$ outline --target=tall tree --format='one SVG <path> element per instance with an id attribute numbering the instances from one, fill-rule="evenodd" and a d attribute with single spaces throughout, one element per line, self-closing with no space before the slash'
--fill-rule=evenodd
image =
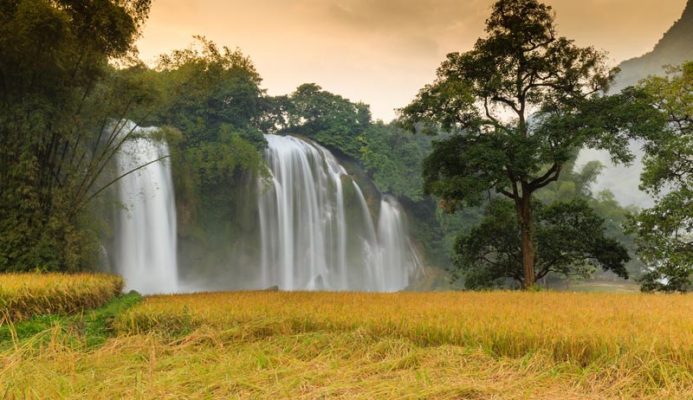
<path id="1" fill-rule="evenodd" d="M 666 77 L 653 77 L 644 81 L 641 85 L 652 98 L 654 105 L 665 115 L 669 122 L 667 128 L 655 135 L 646 138 L 644 168 L 641 178 L 641 188 L 655 197 L 657 201 L 654 207 L 645 210 L 631 219 L 630 228 L 638 234 L 639 255 L 648 265 L 650 269 L 642 278 L 642 290 L 647 291 L 659 290 L 684 292 L 690 290 L 693 273 L 693 71 L 693 62 L 689 62 L 679 67 L 670 69 L 670 75 Z"/>
<path id="2" fill-rule="evenodd" d="M 478 202 L 483 195 L 492 190 L 512 199 L 520 229 L 524 288 L 534 285 L 537 252 L 534 234 L 532 200 L 534 193 L 557 180 L 572 153 L 585 146 L 609 151 L 616 162 L 629 162 L 633 157 L 627 146 L 629 134 L 657 129 L 662 122 L 643 100 L 640 92 L 631 89 L 611 97 L 602 96 L 614 74 L 605 68 L 605 55 L 591 47 L 581 48 L 568 38 L 557 36 L 552 9 L 536 0 L 500 0 L 495 3 L 491 15 L 486 22 L 486 37 L 479 39 L 472 50 L 464 53 L 451 53 L 438 69 L 436 81 L 424 87 L 412 103 L 402 110 L 403 123 L 411 129 L 422 129 L 429 132 L 442 128 L 452 135 L 436 143 L 424 166 L 425 191 L 439 196 L 448 210 L 453 210 L 462 204 Z"/>

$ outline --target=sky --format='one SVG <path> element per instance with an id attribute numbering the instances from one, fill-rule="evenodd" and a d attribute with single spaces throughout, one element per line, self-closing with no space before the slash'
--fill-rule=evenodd
<path id="1" fill-rule="evenodd" d="M 434 79 L 436 69 L 447 53 L 469 50 L 483 31 L 493 0 L 154 0 L 149 20 L 138 43 L 141 59 L 150 64 L 156 63 L 157 55 L 190 46 L 193 35 L 203 35 L 221 45 L 240 49 L 252 59 L 263 79 L 263 87 L 272 95 L 287 94 L 303 83 L 315 82 L 325 89 L 355 101 L 370 103 L 374 118 L 389 121 L 395 117 L 395 109 L 405 106 L 423 86 Z M 591 45 L 608 52 L 612 65 L 650 51 L 662 35 L 682 14 L 686 0 L 546 0 L 555 10 L 559 34 L 575 40 L 578 45 Z"/>

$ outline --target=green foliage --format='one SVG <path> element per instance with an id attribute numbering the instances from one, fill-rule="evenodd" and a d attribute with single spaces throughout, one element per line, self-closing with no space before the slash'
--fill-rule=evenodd
<path id="1" fill-rule="evenodd" d="M 133 108 L 146 106 L 150 100 L 147 92 L 127 73 L 117 74 L 108 62 L 117 62 L 127 65 L 134 41 L 149 10 L 150 0 L 100 1 L 83 2 L 66 0 L 8 0 L 0 5 L 0 134 L 0 265 L 0 271 L 30 270 L 38 266 L 48 270 L 75 270 L 89 268 L 96 248 L 94 231 L 83 226 L 79 220 L 89 219 L 87 208 L 111 159 L 127 136 L 106 128 L 112 121 L 125 117 Z"/>
<path id="2" fill-rule="evenodd" d="M 83 330 L 87 346 L 91 347 L 101 345 L 110 337 L 115 336 L 115 330 L 114 323 L 117 317 L 144 299 L 141 295 L 134 291 L 123 295 L 116 298 L 105 306 L 88 313 L 84 318 Z"/>
<path id="3" fill-rule="evenodd" d="M 354 103 L 338 95 L 333 94 L 312 83 L 300 85 L 289 97 L 274 99 L 267 119 L 275 122 L 278 133 L 295 133 L 309 137 L 330 148 L 337 149 L 355 159 L 359 159 L 361 144 L 359 138 L 363 131 L 369 127 L 371 122 L 371 114 L 368 106 L 362 103 Z"/>
<path id="4" fill-rule="evenodd" d="M 607 191 L 603 191 L 594 195 L 587 200 L 590 206 L 595 212 L 599 216 L 604 219 L 605 233 L 616 240 L 627 249 L 631 259 L 626 265 L 630 277 L 635 278 L 640 278 L 646 268 L 644 264 L 637 254 L 636 236 L 627 229 L 628 216 L 635 211 L 637 207 L 622 207 L 611 192 Z"/>
<path id="5" fill-rule="evenodd" d="M 159 109 L 151 118 L 151 123 L 168 127 L 179 135 L 172 148 L 176 194 L 182 231 L 186 232 L 190 225 L 200 224 L 198 217 L 204 220 L 219 220 L 218 210 L 223 215 L 228 215 L 234 206 L 233 189 L 242 183 L 243 174 L 264 174 L 264 163 L 260 151 L 266 145 L 262 133 L 258 128 L 265 108 L 264 92 L 260 87 L 261 79 L 250 59 L 238 50 L 233 51 L 226 47 L 221 48 L 202 37 L 197 37 L 196 46 L 162 56 L 154 78 L 162 94 Z"/>
<path id="6" fill-rule="evenodd" d="M 693 118 L 693 62 L 688 62 L 680 67 L 671 69 L 669 77 L 652 77 L 641 83 L 642 88 L 650 95 L 655 106 L 669 120 L 668 128 L 646 138 L 644 168 L 641 178 L 641 188 L 653 195 L 657 200 L 654 207 L 645 210 L 630 219 L 630 229 L 638 234 L 638 256 L 648 264 L 649 270 L 641 279 L 643 291 L 676 291 L 685 292 L 691 289 L 693 272 L 693 130 L 691 122 Z"/>
<path id="7" fill-rule="evenodd" d="M 534 258 L 533 197 L 535 192 L 557 180 L 573 154 L 584 146 L 608 150 L 615 162 L 627 162 L 633 158 L 627 147 L 629 136 L 635 133 L 646 134 L 660 129 L 662 120 L 648 105 L 642 92 L 633 89 L 614 96 L 602 96 L 613 76 L 605 67 L 605 55 L 591 48 L 579 48 L 570 40 L 556 35 L 552 9 L 536 0 L 498 0 L 486 25 L 486 37 L 478 40 L 472 50 L 465 53 L 451 53 L 438 69 L 436 81 L 424 87 L 413 102 L 402 110 L 403 122 L 411 129 L 428 131 L 443 129 L 452 135 L 434 143 L 433 151 L 424 163 L 425 192 L 439 196 L 447 210 L 452 211 L 463 205 L 478 204 L 490 190 L 503 195 L 515 202 L 522 238 L 522 253 L 526 287 L 532 286 L 534 277 Z"/>
<path id="8" fill-rule="evenodd" d="M 392 124 L 385 124 L 379 121 L 367 127 L 360 137 L 362 145 L 359 158 L 380 191 L 389 193 L 415 201 L 423 200 L 423 181 L 421 175 L 421 171 L 423 160 L 430 151 L 431 141 L 429 137 L 418 135 L 414 135 Z"/>
<path id="9" fill-rule="evenodd" d="M 558 202 L 545 206 L 540 203 L 535 204 L 534 224 L 538 251 L 535 261 L 536 271 L 535 282 L 550 273 L 566 277 L 572 276 L 589 277 L 598 266 L 625 278 L 629 276 L 624 264 L 630 259 L 626 249 L 616 241 L 605 236 L 604 220 L 595 213 L 584 200 L 573 200 L 569 202 Z M 457 277 L 463 277 L 466 287 L 476 289 L 506 285 L 509 279 L 522 285 L 525 279 L 522 262 L 519 228 L 513 203 L 497 199 L 490 202 L 486 210 L 486 215 L 480 224 L 468 233 L 460 236 L 455 244 L 456 256 Z"/>
<path id="10" fill-rule="evenodd" d="M 460 235 L 469 233 L 474 227 L 480 224 L 484 216 L 484 207 L 468 207 L 453 213 L 446 212 L 443 207 L 437 207 L 435 213 L 435 220 L 440 227 L 442 234 L 440 240 L 441 249 L 439 253 L 445 256 L 444 261 L 439 264 L 445 266 L 449 269 L 454 266 L 453 261 L 455 257 L 455 243 Z"/>
<path id="11" fill-rule="evenodd" d="M 663 196 L 653 208 L 644 210 L 632 219 L 632 228 L 638 233 L 638 255 L 649 267 L 646 273 L 641 278 L 641 290 L 646 291 L 686 292 L 691 289 L 693 272 L 692 228 L 691 201 L 693 194 L 690 190 L 677 190 Z"/>
<path id="12" fill-rule="evenodd" d="M 159 125 L 172 125 L 184 133 L 186 146 L 191 147 L 199 144 L 223 141 L 221 137 L 232 132 L 240 135 L 261 147 L 263 143 L 262 137 L 255 127 L 255 123 L 259 119 L 263 105 L 263 92 L 260 88 L 261 79 L 250 59 L 238 50 L 232 51 L 226 47 L 220 49 L 212 42 L 197 36 L 197 46 L 182 50 L 177 50 L 161 57 L 158 68 L 158 77 L 164 93 L 164 103 L 156 121 Z"/>
<path id="13" fill-rule="evenodd" d="M 596 180 L 604 166 L 598 161 L 591 161 L 587 163 L 578 171 L 575 167 L 576 153 L 565 165 L 565 170 L 557 180 L 546 187 L 544 191 L 538 192 L 536 197 L 544 203 L 550 203 L 556 201 L 568 201 L 577 197 L 586 199 L 592 197 L 591 186 Z"/>

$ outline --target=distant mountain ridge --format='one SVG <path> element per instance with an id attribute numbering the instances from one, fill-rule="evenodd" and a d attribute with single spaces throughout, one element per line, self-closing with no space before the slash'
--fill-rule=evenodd
<path id="1" fill-rule="evenodd" d="M 619 66 L 621 70 L 612 86 L 612 92 L 617 92 L 628 86 L 633 85 L 650 75 L 662 75 L 665 65 L 679 65 L 688 60 L 693 60 L 693 0 L 688 0 L 681 18 L 672 25 L 655 46 L 652 51 L 641 56 L 624 61 Z"/>

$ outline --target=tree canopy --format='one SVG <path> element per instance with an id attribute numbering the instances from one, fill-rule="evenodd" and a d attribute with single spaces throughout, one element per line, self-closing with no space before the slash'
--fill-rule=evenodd
<path id="1" fill-rule="evenodd" d="M 420 201 L 424 199 L 421 171 L 423 161 L 430 151 L 431 147 L 431 141 L 430 137 L 419 135 L 414 135 L 393 124 L 386 124 L 379 121 L 372 124 L 364 131 L 359 139 L 361 144 L 359 158 L 363 165 L 378 188 L 382 191 L 401 197 L 405 197 L 413 201 Z"/>
<path id="2" fill-rule="evenodd" d="M 361 103 L 356 103 L 322 89 L 319 85 L 312 83 L 301 84 L 290 96 L 274 98 L 271 104 L 269 120 L 276 121 L 276 131 L 283 134 L 292 133 L 304 135 L 354 158 L 359 158 L 361 145 L 359 139 L 364 130 L 371 125 L 371 113 L 368 105 Z"/>

